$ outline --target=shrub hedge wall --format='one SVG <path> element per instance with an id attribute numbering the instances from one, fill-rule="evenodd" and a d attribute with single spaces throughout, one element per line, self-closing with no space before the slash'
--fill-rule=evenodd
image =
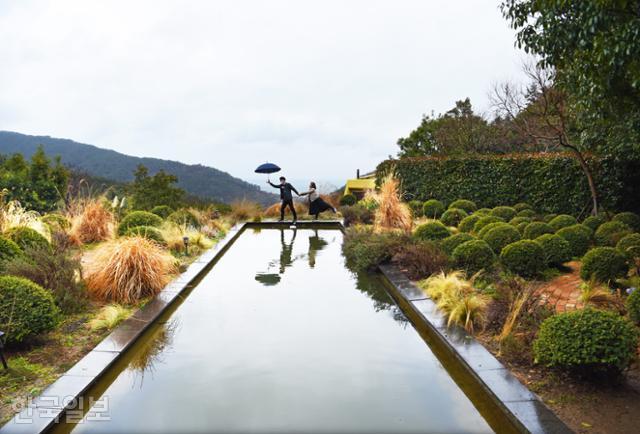
<path id="1" fill-rule="evenodd" d="M 576 160 L 568 154 L 554 153 L 527 154 L 523 153 L 497 156 L 476 156 L 452 158 L 417 157 L 383 161 L 377 168 L 378 182 L 392 167 L 401 180 L 406 198 L 425 201 L 431 198 L 436 198 L 448 204 L 460 198 L 472 200 L 480 207 L 493 207 L 524 202 L 531 204 L 536 210 L 546 213 L 570 214 L 575 216 L 584 215 L 590 211 L 590 195 L 586 179 Z M 602 206 L 610 210 L 640 211 L 640 160 L 619 161 L 609 158 L 600 159 L 593 157 L 586 157 L 593 172 Z"/>

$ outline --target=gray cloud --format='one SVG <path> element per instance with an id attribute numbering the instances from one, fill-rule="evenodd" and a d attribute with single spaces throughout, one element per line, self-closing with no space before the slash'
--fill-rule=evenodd
<path id="1" fill-rule="evenodd" d="M 370 169 L 389 154 L 395 154 L 395 140 L 417 126 L 422 113 L 447 111 L 455 101 L 468 95 L 479 109 L 485 109 L 490 82 L 519 75 L 519 52 L 513 48 L 513 34 L 499 13 L 497 1 L 482 0 L 450 1 L 403 0 L 395 1 L 241 1 L 113 0 L 106 2 L 79 0 L 27 0 L 0 3 L 0 129 L 70 138 L 135 155 L 153 156 L 210 165 L 244 178 L 252 178 L 254 165 L 268 159 L 279 163 L 291 177 L 335 181 L 352 175 L 356 168 Z"/>

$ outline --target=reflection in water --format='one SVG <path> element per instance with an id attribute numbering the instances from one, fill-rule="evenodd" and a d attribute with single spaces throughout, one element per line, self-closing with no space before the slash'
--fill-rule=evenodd
<path id="1" fill-rule="evenodd" d="M 156 330 L 151 338 L 145 343 L 136 356 L 129 364 L 129 368 L 140 375 L 140 388 L 144 380 L 145 372 L 153 373 L 155 364 L 163 362 L 163 356 L 173 343 L 173 338 L 175 333 L 178 328 L 178 320 L 174 318 L 170 321 L 164 323 Z"/>
<path id="2" fill-rule="evenodd" d="M 356 280 L 356 288 L 374 301 L 374 309 L 376 312 L 385 311 L 389 311 L 394 320 L 406 326 L 409 323 L 407 319 L 400 309 L 392 300 L 385 290 L 383 285 L 376 276 L 365 272 L 354 272 Z"/>
<path id="3" fill-rule="evenodd" d="M 317 253 L 328 245 L 327 241 L 326 241 L 318 235 L 318 230 L 316 229 L 313 235 L 309 237 L 309 242 L 308 261 L 310 268 L 314 268 L 316 261 L 316 257 Z"/>
<path id="4" fill-rule="evenodd" d="M 297 230 L 298 229 L 294 228 L 292 237 L 288 245 L 285 241 L 285 237 L 284 230 L 280 229 L 281 252 L 280 255 L 280 274 L 283 274 L 286 268 L 291 266 L 293 262 L 292 254 L 295 240 L 297 234 Z"/>

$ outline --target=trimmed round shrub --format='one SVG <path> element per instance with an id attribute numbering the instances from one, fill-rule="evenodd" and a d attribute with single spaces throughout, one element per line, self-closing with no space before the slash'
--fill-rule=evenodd
<path id="1" fill-rule="evenodd" d="M 492 223 L 503 222 L 505 222 L 505 220 L 499 217 L 492 215 L 489 215 L 482 217 L 476 222 L 472 231 L 477 233 L 486 226 Z"/>
<path id="2" fill-rule="evenodd" d="M 416 200 L 412 200 L 408 202 L 408 204 L 414 217 L 419 217 L 423 216 L 423 203 L 420 201 Z"/>
<path id="3" fill-rule="evenodd" d="M 531 222 L 525 227 L 523 235 L 523 239 L 530 239 L 532 240 L 537 238 L 542 235 L 549 233 L 551 234 L 555 232 L 552 227 L 548 224 L 544 222 Z"/>
<path id="4" fill-rule="evenodd" d="M 71 228 L 71 222 L 67 218 L 62 215 L 54 213 L 50 213 L 52 214 L 47 214 L 41 217 L 41 221 L 46 224 L 52 229 L 56 229 L 56 228 L 64 230 Z"/>
<path id="5" fill-rule="evenodd" d="M 624 237 L 632 232 L 630 227 L 621 221 L 608 221 L 599 226 L 595 233 L 595 240 L 597 245 L 602 246 L 608 246 L 613 247 Z"/>
<path id="6" fill-rule="evenodd" d="M 176 210 L 167 205 L 159 205 L 154 207 L 153 207 L 150 212 L 162 218 L 163 219 L 165 219 Z"/>
<path id="7" fill-rule="evenodd" d="M 640 325 L 640 288 L 636 288 L 627 298 L 625 305 L 627 311 L 630 319 L 635 323 Z"/>
<path id="8" fill-rule="evenodd" d="M 475 223 L 482 217 L 476 213 L 473 214 L 468 216 L 461 220 L 461 221 L 458 226 L 458 228 L 461 232 L 465 232 L 468 233 L 473 231 Z"/>
<path id="9" fill-rule="evenodd" d="M 5 337 L 8 344 L 20 342 L 27 338 L 53 329 L 57 323 L 59 316 L 59 311 L 50 292 L 27 279 L 13 276 L 0 276 L 0 329 L 6 333 Z"/>
<path id="10" fill-rule="evenodd" d="M 20 255 L 22 252 L 21 248 L 13 241 L 4 237 L 0 236 L 0 262 L 8 261 Z"/>
<path id="11" fill-rule="evenodd" d="M 632 212 L 622 212 L 615 215 L 612 220 L 621 222 L 625 224 L 630 227 L 634 231 L 640 231 L 640 216 Z"/>
<path id="12" fill-rule="evenodd" d="M 524 234 L 525 228 L 528 226 L 529 222 L 523 222 L 516 225 L 516 227 L 521 234 Z"/>
<path id="13" fill-rule="evenodd" d="M 600 214 L 599 214 L 595 216 L 590 216 L 585 219 L 582 223 L 584 225 L 588 227 L 593 231 L 595 232 L 601 224 L 605 223 L 607 221 L 604 215 Z"/>
<path id="14" fill-rule="evenodd" d="M 545 263 L 550 266 L 556 265 L 560 265 L 568 261 L 572 258 L 571 248 L 568 241 L 556 234 L 545 234 L 535 239 L 535 241 L 541 245 L 544 252 Z"/>
<path id="15" fill-rule="evenodd" d="M 195 215 L 189 211 L 185 209 L 180 209 L 170 214 L 167 218 L 167 220 L 176 224 L 196 228 L 197 230 L 201 226 L 199 221 Z"/>
<path id="16" fill-rule="evenodd" d="M 619 314 L 609 311 L 586 308 L 549 317 L 542 323 L 537 336 L 533 344 L 533 348 L 536 362 L 547 366 L 582 371 L 603 371 L 607 372 L 624 370 L 634 358 L 637 347 L 638 333 L 634 325 Z"/>
<path id="17" fill-rule="evenodd" d="M 549 224 L 556 232 L 562 228 L 574 225 L 578 223 L 576 218 L 570 215 L 562 214 L 555 217 L 550 221 L 549 220 Z"/>
<path id="18" fill-rule="evenodd" d="M 465 242 L 470 241 L 475 239 L 473 236 L 467 233 L 458 233 L 443 239 L 440 243 L 441 248 L 449 255 L 453 255 L 452 254 L 456 247 Z"/>
<path id="19" fill-rule="evenodd" d="M 453 250 L 452 258 L 456 266 L 465 270 L 470 274 L 476 273 L 481 270 L 491 268 L 495 260 L 495 254 L 489 245 L 484 240 L 472 240 L 462 243 Z"/>
<path id="20" fill-rule="evenodd" d="M 625 236 L 617 243 L 616 248 L 631 258 L 640 257 L 640 233 L 634 233 Z"/>
<path id="21" fill-rule="evenodd" d="M 517 212 L 513 207 L 505 206 L 499 206 L 492 209 L 491 214 L 495 216 L 499 217 L 506 221 L 510 220 L 516 216 Z"/>
<path id="22" fill-rule="evenodd" d="M 450 208 L 443 213 L 440 219 L 445 225 L 450 226 L 457 226 L 464 218 L 468 216 L 464 210 L 456 208 Z"/>
<path id="23" fill-rule="evenodd" d="M 521 239 L 521 235 L 516 228 L 508 224 L 501 224 L 487 231 L 482 238 L 486 242 L 489 244 L 495 253 L 499 254 L 504 247 Z"/>
<path id="24" fill-rule="evenodd" d="M 487 232 L 497 227 L 506 225 L 507 226 L 511 226 L 507 223 L 503 222 L 494 222 L 488 224 L 478 231 L 477 236 L 479 239 L 483 239 Z"/>
<path id="25" fill-rule="evenodd" d="M 629 268 L 626 255 L 612 247 L 596 247 L 586 253 L 582 259 L 582 266 L 580 272 L 580 276 L 583 280 L 587 281 L 593 278 L 603 283 L 607 283 L 621 277 L 626 276 Z"/>
<path id="26" fill-rule="evenodd" d="M 554 219 L 554 218 L 558 215 L 554 213 L 550 213 L 543 216 L 542 221 L 546 222 L 547 223 Z"/>
<path id="27" fill-rule="evenodd" d="M 446 238 L 451 235 L 449 229 L 442 223 L 438 221 L 434 221 L 425 223 L 417 227 L 414 233 L 415 237 L 422 240 L 440 240 Z"/>
<path id="28" fill-rule="evenodd" d="M 490 215 L 492 210 L 489 208 L 481 208 L 476 211 L 473 213 L 482 216 L 486 216 Z"/>
<path id="29" fill-rule="evenodd" d="M 517 216 L 513 218 L 508 222 L 511 225 L 516 226 L 523 222 L 530 223 L 532 222 L 532 218 L 528 217 L 525 217 Z"/>
<path id="30" fill-rule="evenodd" d="M 166 242 L 162 234 L 157 228 L 149 226 L 135 226 L 127 229 L 123 235 L 126 236 L 141 236 L 147 239 L 157 242 L 157 243 L 165 246 Z"/>
<path id="31" fill-rule="evenodd" d="M 464 211 L 468 214 L 470 214 L 476 211 L 477 210 L 477 206 L 476 205 L 473 201 L 464 199 L 459 199 L 449 204 L 448 209 L 460 209 Z"/>
<path id="32" fill-rule="evenodd" d="M 129 228 L 141 226 L 146 226 L 157 227 L 161 225 L 163 221 L 162 218 L 157 215 L 150 212 L 144 211 L 133 211 L 126 215 L 121 221 L 118 227 L 118 234 L 123 236 Z"/>
<path id="33" fill-rule="evenodd" d="M 590 228 L 581 224 L 578 224 L 560 229 L 556 234 L 564 239 L 569 243 L 571 254 L 574 257 L 581 257 L 586 253 L 591 245 L 592 233 Z"/>
<path id="34" fill-rule="evenodd" d="M 500 257 L 503 264 L 509 271 L 524 277 L 533 277 L 545 269 L 545 258 L 542 246 L 537 242 L 530 240 L 521 240 L 510 244 L 503 248 Z"/>
<path id="35" fill-rule="evenodd" d="M 526 209 L 519 211 L 516 215 L 516 217 L 525 217 L 530 218 L 532 219 L 536 217 L 536 213 L 534 210 L 530 209 Z"/>
<path id="36" fill-rule="evenodd" d="M 513 208 L 518 212 L 520 212 L 526 210 L 533 210 L 533 207 L 530 205 L 526 203 L 521 202 L 514 205 Z"/>
<path id="37" fill-rule="evenodd" d="M 436 199 L 430 199 L 423 203 L 423 215 L 430 218 L 438 218 L 442 215 L 445 210 L 444 204 L 440 201 Z"/>
<path id="38" fill-rule="evenodd" d="M 342 206 L 351 206 L 356 204 L 357 202 L 357 198 L 352 194 L 346 194 L 341 197 L 340 200 L 339 204 Z"/>
<path id="39" fill-rule="evenodd" d="M 49 248 L 50 246 L 49 241 L 41 234 L 33 229 L 26 227 L 14 227 L 7 232 L 7 236 L 20 247 L 20 249 L 24 250 L 28 248 Z"/>

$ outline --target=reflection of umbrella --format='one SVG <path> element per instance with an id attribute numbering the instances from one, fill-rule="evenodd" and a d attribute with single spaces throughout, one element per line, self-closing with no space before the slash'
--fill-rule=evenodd
<path id="1" fill-rule="evenodd" d="M 281 170 L 280 167 L 272 163 L 266 163 L 262 164 L 255 169 L 256 174 L 257 173 L 261 173 L 268 174 L 279 172 Z"/>
<path id="2" fill-rule="evenodd" d="M 255 277 L 255 280 L 261 283 L 266 286 L 271 286 L 276 285 L 280 282 L 281 278 L 279 274 L 273 273 L 257 273 Z"/>

